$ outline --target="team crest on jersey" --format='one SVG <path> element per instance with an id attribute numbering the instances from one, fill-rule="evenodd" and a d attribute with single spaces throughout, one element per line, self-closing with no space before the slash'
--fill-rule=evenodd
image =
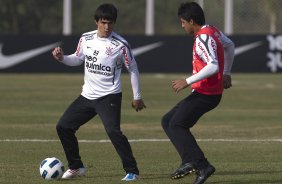
<path id="1" fill-rule="evenodd" d="M 105 54 L 110 55 L 112 55 L 112 49 L 114 49 L 110 47 L 106 47 L 106 49 Z"/>

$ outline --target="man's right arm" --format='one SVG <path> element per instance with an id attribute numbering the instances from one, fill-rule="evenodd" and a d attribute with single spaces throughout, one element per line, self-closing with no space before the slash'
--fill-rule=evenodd
<path id="1" fill-rule="evenodd" d="M 76 66 L 81 65 L 84 61 L 84 57 L 82 47 L 82 38 L 81 38 L 78 44 L 77 49 L 75 53 L 70 55 L 64 55 L 63 49 L 60 47 L 56 47 L 53 51 L 52 53 L 54 58 L 60 62 L 66 64 L 64 65 L 72 66 Z"/>
<path id="2" fill-rule="evenodd" d="M 52 52 L 52 54 L 54 58 L 55 59 L 59 61 L 62 61 L 64 58 L 64 53 L 61 47 L 56 47 Z"/>
<path id="3" fill-rule="evenodd" d="M 52 52 L 54 59 L 58 60 L 60 62 L 66 64 L 64 65 L 73 66 L 77 66 L 81 64 L 82 64 L 83 60 L 82 60 L 77 56 L 74 54 L 68 55 L 64 55 L 64 53 L 61 47 L 56 47 Z"/>

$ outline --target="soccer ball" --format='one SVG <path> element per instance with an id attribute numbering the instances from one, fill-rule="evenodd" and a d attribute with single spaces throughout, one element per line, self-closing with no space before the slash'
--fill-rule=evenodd
<path id="1" fill-rule="evenodd" d="M 47 158 L 42 161 L 39 168 L 40 172 L 40 175 L 46 180 L 60 179 L 62 176 L 64 172 L 64 166 L 62 162 L 58 159 L 54 157 L 50 157 L 52 158 Z"/>

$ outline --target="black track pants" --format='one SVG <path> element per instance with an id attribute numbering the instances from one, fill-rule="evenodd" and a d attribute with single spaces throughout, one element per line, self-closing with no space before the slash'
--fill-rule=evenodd
<path id="1" fill-rule="evenodd" d="M 69 168 L 74 169 L 78 168 L 83 166 L 79 152 L 79 148 L 77 139 L 75 134 L 79 127 L 87 122 L 98 114 L 102 121 L 106 131 L 110 139 L 122 161 L 123 167 L 126 172 L 130 172 L 134 173 L 139 174 L 136 161 L 133 155 L 132 150 L 127 138 L 123 134 L 120 128 L 120 121 L 121 107 L 122 93 L 116 94 L 111 94 L 101 98 L 94 100 L 89 100 L 82 96 L 80 96 L 70 105 L 61 118 L 58 123 L 56 127 L 58 135 L 60 139 L 66 155 L 69 164 Z"/>
<path id="2" fill-rule="evenodd" d="M 182 163 L 192 162 L 197 163 L 202 160 L 206 162 L 206 160 L 203 152 L 200 148 L 190 130 L 202 115 L 216 107 L 219 103 L 221 99 L 221 95 L 205 95 L 195 92 L 193 93 L 181 101 L 175 106 L 167 113 L 163 116 L 162 121 L 162 126 L 165 132 L 175 147 L 179 154 L 182 160 Z"/>

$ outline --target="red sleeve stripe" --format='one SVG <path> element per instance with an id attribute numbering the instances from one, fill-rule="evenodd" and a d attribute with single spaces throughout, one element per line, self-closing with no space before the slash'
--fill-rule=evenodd
<path id="1" fill-rule="evenodd" d="M 123 55 L 126 65 L 129 65 L 130 61 L 129 63 L 128 55 L 126 51 L 126 48 L 124 47 L 122 47 Z"/>

